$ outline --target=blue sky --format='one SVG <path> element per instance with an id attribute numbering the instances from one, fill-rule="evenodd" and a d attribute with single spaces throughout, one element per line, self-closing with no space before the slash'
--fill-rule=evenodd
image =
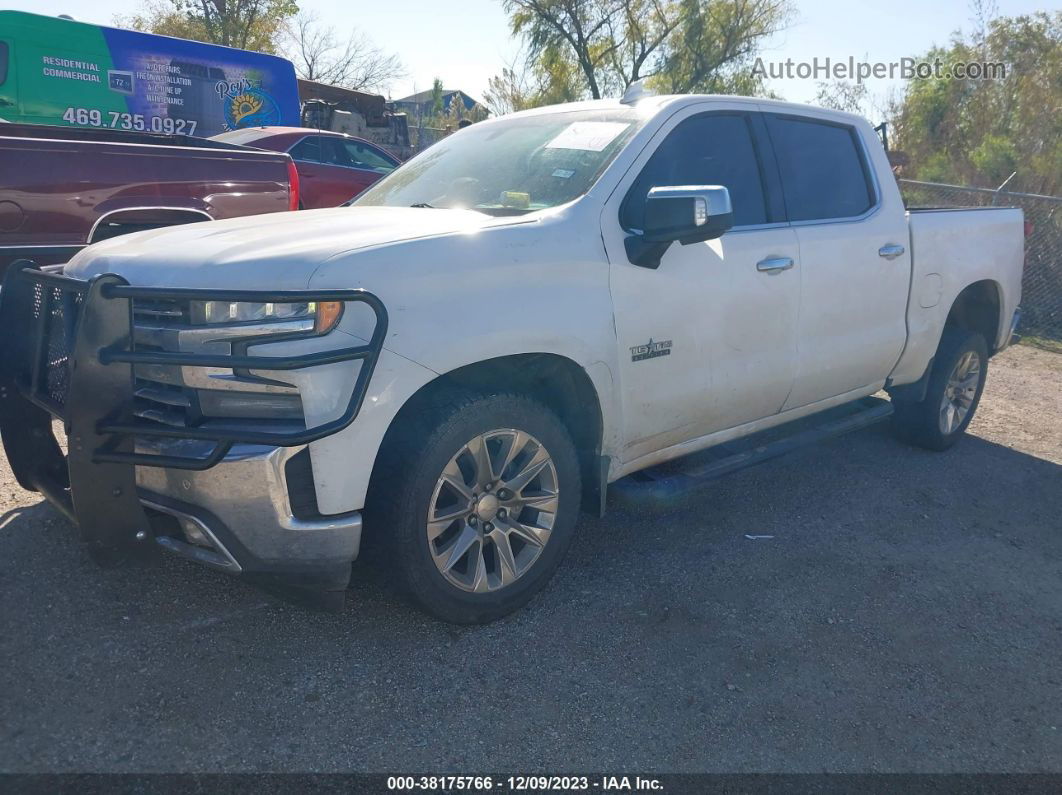
<path id="1" fill-rule="evenodd" d="M 356 26 L 384 48 L 401 56 L 409 74 L 390 88 L 394 98 L 429 88 L 434 76 L 440 76 L 448 88 L 460 88 L 480 98 L 490 76 L 500 71 L 518 49 L 511 38 L 500 0 L 403 0 L 399 3 L 355 0 L 299 0 L 300 7 L 313 10 L 340 33 Z M 797 16 L 792 26 L 769 42 L 763 53 L 765 60 L 811 61 L 812 57 L 890 62 L 926 51 L 933 44 L 945 44 L 954 30 L 971 28 L 968 0 L 796 0 Z M 53 15 L 65 13 L 83 21 L 110 24 L 118 14 L 127 14 L 141 4 L 136 0 L 0 0 L 0 7 Z M 772 89 L 792 101 L 810 101 L 815 95 L 815 80 L 772 81 Z M 999 15 L 1011 16 L 1053 7 L 1044 0 L 998 0 Z M 867 82 L 873 95 L 883 97 L 899 81 L 871 80 Z"/>

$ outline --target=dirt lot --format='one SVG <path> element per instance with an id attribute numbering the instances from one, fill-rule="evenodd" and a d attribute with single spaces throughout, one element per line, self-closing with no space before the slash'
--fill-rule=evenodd
<path id="1" fill-rule="evenodd" d="M 1062 356 L 1022 346 L 996 358 L 972 436 L 944 455 L 903 447 L 881 426 L 725 478 L 693 502 L 657 513 L 615 509 L 604 521 L 587 520 L 559 577 L 527 610 L 490 627 L 461 629 L 432 622 L 401 603 L 382 578 L 360 565 L 345 614 L 318 614 L 281 604 L 240 583 L 175 559 L 156 569 L 99 570 L 89 562 L 64 521 L 0 469 L 0 688 L 0 770 L 209 771 L 259 770 L 428 772 L 699 771 L 1062 771 Z"/>

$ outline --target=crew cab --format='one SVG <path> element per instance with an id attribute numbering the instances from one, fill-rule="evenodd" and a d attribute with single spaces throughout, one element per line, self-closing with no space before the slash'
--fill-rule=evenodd
<path id="1" fill-rule="evenodd" d="M 91 129 L 27 124 L 0 124 L 0 158 L 4 163 L 3 182 L 0 186 L 0 275 L 9 263 L 26 257 L 42 265 L 65 262 L 86 245 L 130 232 L 186 223 L 295 209 L 299 206 L 298 177 L 294 164 L 287 155 L 189 136 L 147 133 L 134 130 Z"/>
<path id="2" fill-rule="evenodd" d="M 943 451 L 960 438 L 978 405 L 990 357 L 1009 344 L 1017 317 L 1023 256 L 1023 219 L 1017 209 L 906 211 L 875 131 L 858 116 L 781 102 L 727 96 L 635 96 L 537 109 L 473 125 L 440 142 L 370 187 L 348 207 L 220 221 L 144 232 L 93 245 L 73 257 L 60 276 L 21 262 L 7 277 L 0 304 L 0 430 L 14 471 L 23 487 L 41 491 L 75 521 L 95 555 L 163 548 L 229 572 L 336 601 L 346 587 L 364 534 L 420 607 L 447 621 L 483 623 L 519 608 L 544 586 L 571 543 L 579 510 L 602 511 L 607 485 L 644 468 L 888 390 L 903 438 Z M 67 426 L 68 458 L 51 435 L 55 416 Z"/>

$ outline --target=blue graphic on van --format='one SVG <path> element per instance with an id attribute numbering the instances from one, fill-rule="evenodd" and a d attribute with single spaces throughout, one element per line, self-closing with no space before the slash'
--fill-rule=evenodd
<path id="1" fill-rule="evenodd" d="M 248 85 L 241 87 L 235 87 L 224 94 L 224 113 L 226 125 L 229 129 L 278 125 L 281 120 L 280 110 L 275 100 L 267 92 L 260 88 Z"/>
<path id="2" fill-rule="evenodd" d="M 299 122 L 299 99 L 295 73 L 291 62 L 276 56 L 167 37 L 110 28 L 101 28 L 112 59 L 111 72 L 131 74 L 131 82 L 118 75 L 108 82 L 113 91 L 124 95 L 129 113 L 143 115 L 148 129 L 155 130 L 154 119 L 195 122 L 190 134 L 201 136 L 215 135 L 228 129 L 262 125 L 298 126 Z"/>

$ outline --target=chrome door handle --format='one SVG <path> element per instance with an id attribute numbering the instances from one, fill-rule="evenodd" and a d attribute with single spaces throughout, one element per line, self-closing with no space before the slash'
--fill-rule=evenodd
<path id="1" fill-rule="evenodd" d="M 897 244 L 888 244 L 881 247 L 878 251 L 879 256 L 891 261 L 905 253 L 905 247 Z"/>
<path id="2" fill-rule="evenodd" d="M 790 269 L 794 266 L 794 260 L 790 257 L 769 257 L 762 260 L 757 263 L 757 270 L 763 272 L 778 272 Z"/>

